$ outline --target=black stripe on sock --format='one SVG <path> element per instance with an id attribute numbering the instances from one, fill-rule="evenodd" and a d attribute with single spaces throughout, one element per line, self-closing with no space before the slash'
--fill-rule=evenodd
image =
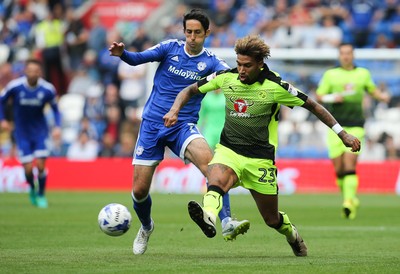
<path id="1" fill-rule="evenodd" d="M 225 193 L 220 187 L 213 185 L 209 185 L 207 189 L 207 191 L 214 191 L 221 195 L 222 197 Z"/>
<path id="2" fill-rule="evenodd" d="M 356 171 L 354 170 L 350 171 L 347 171 L 342 173 L 342 175 L 343 177 L 347 175 L 355 175 L 356 173 Z"/>

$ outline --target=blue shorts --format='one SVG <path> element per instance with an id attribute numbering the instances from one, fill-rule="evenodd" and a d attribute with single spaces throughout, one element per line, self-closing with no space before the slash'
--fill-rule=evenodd
<path id="1" fill-rule="evenodd" d="M 48 138 L 40 135 L 36 135 L 34 136 L 29 136 L 29 138 L 18 136 L 16 136 L 16 143 L 18 150 L 18 155 L 19 161 L 23 164 L 32 162 L 36 158 L 44 158 L 48 157 L 50 153 L 46 144 Z"/>
<path id="2" fill-rule="evenodd" d="M 184 155 L 186 148 L 191 141 L 197 138 L 204 138 L 194 123 L 179 123 L 169 128 L 165 127 L 164 124 L 154 122 L 146 120 L 142 120 L 134 153 L 132 164 L 136 164 L 150 166 L 156 165 L 164 159 L 165 147 L 167 147 L 176 155 L 185 160 Z"/>

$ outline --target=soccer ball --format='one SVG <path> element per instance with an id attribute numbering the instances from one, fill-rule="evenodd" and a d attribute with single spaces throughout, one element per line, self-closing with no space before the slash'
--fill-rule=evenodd
<path id="1" fill-rule="evenodd" d="M 98 216 L 98 223 L 101 230 L 106 234 L 112 236 L 118 236 L 122 235 L 128 231 L 130 227 L 132 219 L 131 215 L 128 209 L 123 205 L 116 203 L 111 203 L 102 208 Z"/>

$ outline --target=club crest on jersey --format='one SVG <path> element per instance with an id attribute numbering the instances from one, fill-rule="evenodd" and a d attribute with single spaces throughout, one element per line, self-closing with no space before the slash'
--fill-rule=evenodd
<path id="1" fill-rule="evenodd" d="M 136 155 L 140 156 L 141 155 L 142 155 L 144 151 L 144 147 L 142 146 L 138 146 L 136 150 Z"/>
<path id="2" fill-rule="evenodd" d="M 250 106 L 254 105 L 254 101 L 250 103 L 243 99 L 239 99 L 233 100 L 231 97 L 230 100 L 233 104 L 233 105 L 235 112 L 231 111 L 230 116 L 237 117 L 250 117 L 250 113 L 246 113 L 249 106 Z"/>
<path id="3" fill-rule="evenodd" d="M 197 65 L 198 70 L 201 71 L 205 70 L 206 66 L 207 67 L 206 63 L 202 62 L 199 62 Z"/>

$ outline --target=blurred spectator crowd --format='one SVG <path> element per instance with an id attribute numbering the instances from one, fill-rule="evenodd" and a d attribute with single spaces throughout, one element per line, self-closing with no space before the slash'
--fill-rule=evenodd
<path id="1" fill-rule="evenodd" d="M 206 47 L 233 47 L 237 38 L 253 33 L 260 34 L 272 48 L 335 48 L 342 42 L 350 42 L 357 48 L 400 48 L 400 0 L 377 0 L 332 1 L 316 0 L 204 0 L 200 1 L 190 0 L 180 1 L 157 22 L 158 33 L 147 28 L 145 22 L 122 22 L 109 29 L 104 26 L 95 11 L 87 22 L 82 22 L 82 8 L 95 2 L 86 0 L 3 0 L 0 4 L 0 90 L 10 81 L 22 75 L 25 60 L 30 57 L 36 57 L 42 60 L 44 67 L 44 78 L 53 83 L 57 90 L 63 122 L 63 133 L 60 140 L 49 140 L 52 156 L 84 160 L 90 160 L 99 157 L 132 157 L 141 117 L 141 111 L 147 98 L 149 87 L 146 80 L 149 70 L 148 64 L 133 67 L 121 62 L 119 58 L 109 56 L 108 47 L 113 41 L 123 41 L 129 51 L 141 51 L 163 40 L 171 38 L 184 39 L 182 28 L 182 15 L 193 7 L 199 7 L 207 10 L 212 21 L 210 37 L 206 41 Z M 323 136 L 326 129 L 311 116 L 299 115 L 298 111 L 284 109 L 282 116 L 279 158 L 327 158 Z M 381 128 L 380 134 L 368 136 L 363 159 L 368 160 L 399 159 L 400 155 L 400 136 Z M 394 96 L 389 106 L 377 105 L 371 101 L 366 102 L 367 129 L 380 126 L 387 116 L 386 111 L 396 112 L 393 117 L 400 117 L 400 82 L 394 78 L 393 89 L 386 82 L 378 83 Z M 284 75 L 312 96 L 319 79 L 310 75 Z M 10 155 L 13 151 L 12 137 L 0 131 L 0 157 Z M 159 0 L 161 9 L 168 7 L 167 0 Z M 366 62 L 361 65 L 368 67 L 374 64 Z M 49 113 L 48 121 L 52 124 L 52 118 Z M 400 118 L 396 118 L 395 123 L 399 124 Z"/>

